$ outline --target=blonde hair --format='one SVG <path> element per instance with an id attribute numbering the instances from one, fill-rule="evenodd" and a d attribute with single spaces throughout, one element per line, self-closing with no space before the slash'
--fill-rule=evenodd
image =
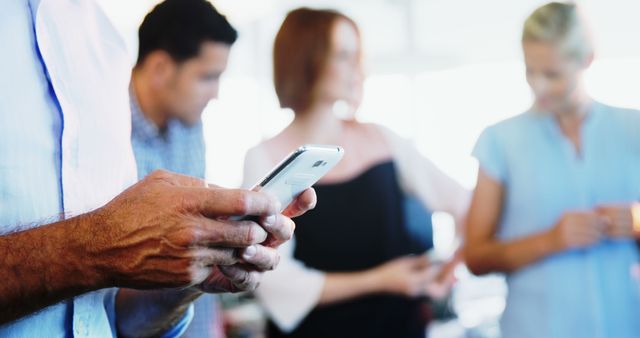
<path id="1" fill-rule="evenodd" d="M 582 16 L 578 7 L 575 3 L 569 3 L 551 2 L 537 9 L 525 20 L 522 37 L 522 42 L 543 42 L 552 44 L 560 49 L 569 57 L 582 62 L 594 52 L 594 48 L 590 33 L 587 24 Z"/>

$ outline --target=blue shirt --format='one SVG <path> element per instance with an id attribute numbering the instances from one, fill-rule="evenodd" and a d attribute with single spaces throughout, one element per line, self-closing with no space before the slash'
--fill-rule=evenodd
<path id="1" fill-rule="evenodd" d="M 170 119 L 165 130 L 161 130 L 150 120 L 145 116 L 139 106 L 133 90 L 131 90 L 132 133 L 131 138 L 137 164 L 139 180 L 143 178 L 155 169 L 163 169 L 182 174 L 204 179 L 205 171 L 205 146 L 201 121 L 192 126 L 187 125 L 175 119 Z M 223 336 L 221 320 L 217 308 L 217 295 L 202 295 L 194 303 L 195 310 L 193 319 L 183 337 L 188 338 L 211 338 Z"/>
<path id="2" fill-rule="evenodd" d="M 3 52 L 0 56 L 0 194 L 0 235 L 31 228 L 59 219 L 61 214 L 80 214 L 103 205 L 135 181 L 135 163 L 130 142 L 130 115 L 127 91 L 130 75 L 130 64 L 123 42 L 100 8 L 91 0 L 13 0 L 0 2 L 0 42 Z M 0 337 L 114 337 L 116 333 L 115 295 L 118 289 L 108 289 L 77 296 L 0 327 Z M 166 335 L 178 336 L 189 322 L 191 312 Z"/>
<path id="3" fill-rule="evenodd" d="M 490 176 L 500 182 L 505 190 L 502 213 L 498 228 L 498 238 L 507 241 L 540 232 L 553 226 L 564 212 L 575 210 L 590 210 L 601 204 L 626 203 L 640 200 L 640 112 L 594 103 L 582 126 L 582 155 L 577 154 L 574 146 L 562 133 L 554 118 L 549 114 L 530 111 L 487 128 L 479 138 L 474 151 L 481 168 Z M 546 258 L 509 274 L 507 280 L 509 290 L 505 309 L 501 322 L 503 337 L 559 337 L 612 337 L 621 338 L 640 336 L 640 283 L 632 277 L 631 268 L 638 260 L 638 251 L 632 239 L 613 240 L 607 239 L 592 247 L 567 251 Z"/>
<path id="4" fill-rule="evenodd" d="M 138 177 L 141 179 L 154 170 L 163 169 L 186 175 L 192 176 L 204 179 L 205 171 L 205 147 L 202 122 L 200 121 L 193 125 L 187 125 L 176 119 L 169 119 L 165 129 L 161 130 L 142 113 L 132 89 L 131 92 L 132 131 L 131 140 L 135 155 L 138 171 Z"/>

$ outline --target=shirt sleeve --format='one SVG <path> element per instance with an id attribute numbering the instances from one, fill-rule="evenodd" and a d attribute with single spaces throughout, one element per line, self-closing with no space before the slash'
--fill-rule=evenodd
<path id="1" fill-rule="evenodd" d="M 104 305 L 108 318 L 111 330 L 114 334 L 114 336 L 117 331 L 116 320 L 116 312 L 115 307 L 116 297 L 118 290 L 117 288 L 112 288 L 107 290 L 105 296 L 104 301 Z"/>
<path id="2" fill-rule="evenodd" d="M 178 338 L 182 336 L 186 331 L 194 316 L 194 306 L 192 302 L 189 306 L 185 314 L 177 323 L 161 336 L 163 338 Z"/>
<path id="3" fill-rule="evenodd" d="M 392 149 L 394 160 L 396 164 L 401 187 L 405 193 L 412 195 L 418 198 L 428 210 L 446 212 L 452 215 L 459 225 L 466 215 L 471 197 L 471 191 L 463 186 L 441 170 L 431 161 L 419 152 L 412 143 L 387 129 L 380 127 L 383 133 L 390 144 Z"/>
<path id="4" fill-rule="evenodd" d="M 293 250 L 295 246 L 295 238 L 279 247 L 281 261 L 275 270 L 265 273 L 262 281 L 256 292 L 257 297 L 274 323 L 284 332 L 292 332 L 317 304 L 325 284 L 325 273 L 305 266 L 302 262 L 293 258 Z"/>
<path id="5" fill-rule="evenodd" d="M 478 139 L 474 148 L 472 154 L 478 161 L 480 170 L 481 170 L 495 180 L 503 184 L 505 183 L 507 172 L 505 158 L 499 142 L 497 138 L 496 132 L 494 127 L 489 127 L 483 131 Z"/>
<path id="6" fill-rule="evenodd" d="M 280 262 L 277 268 L 264 274 L 262 281 L 255 294 L 271 319 L 283 332 L 292 332 L 317 304 L 324 287 L 325 279 L 325 273 L 308 267 L 293 257 L 295 245 L 295 235 L 294 238 L 278 248 L 281 258 Z M 259 179 L 263 176 L 272 165 L 263 150 L 259 146 L 250 150 L 245 157 L 243 187 L 250 188 Z"/>
<path id="7" fill-rule="evenodd" d="M 194 306 L 192 302 L 189 306 L 187 310 L 183 316 L 175 325 L 168 329 L 168 331 L 161 335 L 162 338 L 176 338 L 180 337 L 185 333 L 194 316 Z M 114 288 L 107 290 L 105 297 L 104 305 L 108 316 L 111 329 L 114 334 L 117 332 L 116 319 L 117 321 L 116 308 L 116 297 L 119 290 L 120 289 Z"/>

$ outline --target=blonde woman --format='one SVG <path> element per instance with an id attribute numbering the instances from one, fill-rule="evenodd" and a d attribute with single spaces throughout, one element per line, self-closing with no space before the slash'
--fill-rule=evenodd
<path id="1" fill-rule="evenodd" d="M 245 182 L 250 184 L 288 153 L 303 143 L 319 143 L 337 144 L 345 147 L 345 156 L 340 164 L 315 187 L 320 202 L 310 217 L 298 219 L 294 245 L 281 248 L 282 261 L 272 278 L 265 278 L 256 293 L 270 315 L 269 337 L 339 338 L 368 337 L 423 338 L 428 318 L 425 295 L 443 295 L 451 283 L 451 273 L 445 273 L 438 278 L 424 255 L 412 256 L 411 239 L 403 211 L 403 202 L 407 196 L 416 196 L 424 206 L 433 211 L 446 211 L 460 219 L 465 215 L 470 193 L 438 169 L 407 142 L 388 130 L 376 125 L 360 123 L 356 120 L 343 121 L 334 115 L 332 108 L 337 101 L 358 102 L 362 91 L 361 44 L 357 26 L 351 19 L 335 11 L 306 9 L 297 9 L 288 14 L 276 38 L 274 49 L 274 82 L 281 106 L 293 109 L 295 116 L 293 122 L 277 135 L 252 149 L 247 155 L 245 166 Z"/>
<path id="2" fill-rule="evenodd" d="M 509 290 L 506 307 L 501 323 L 503 336 L 520 338 L 609 337 L 640 337 L 640 286 L 633 276 L 632 267 L 638 260 L 638 252 L 633 240 L 638 236 L 633 227 L 633 206 L 640 196 L 640 112 L 613 107 L 594 101 L 585 90 L 582 75 L 592 62 L 594 54 L 591 40 L 579 10 L 574 4 L 551 3 L 537 9 L 525 22 L 522 40 L 528 82 L 536 100 L 529 111 L 487 128 L 477 142 L 474 153 L 480 164 L 479 178 L 468 217 L 465 256 L 469 268 L 477 274 L 506 272 Z"/>

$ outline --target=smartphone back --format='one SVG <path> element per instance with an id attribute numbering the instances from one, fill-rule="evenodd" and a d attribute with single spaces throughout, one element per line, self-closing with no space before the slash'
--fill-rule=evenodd
<path id="1" fill-rule="evenodd" d="M 306 145 L 299 148 L 284 160 L 268 175 L 256 186 L 252 190 L 267 192 L 277 197 L 284 208 L 290 204 L 299 194 L 314 184 L 336 165 L 343 156 L 343 149 L 337 146 L 313 145 Z"/>

